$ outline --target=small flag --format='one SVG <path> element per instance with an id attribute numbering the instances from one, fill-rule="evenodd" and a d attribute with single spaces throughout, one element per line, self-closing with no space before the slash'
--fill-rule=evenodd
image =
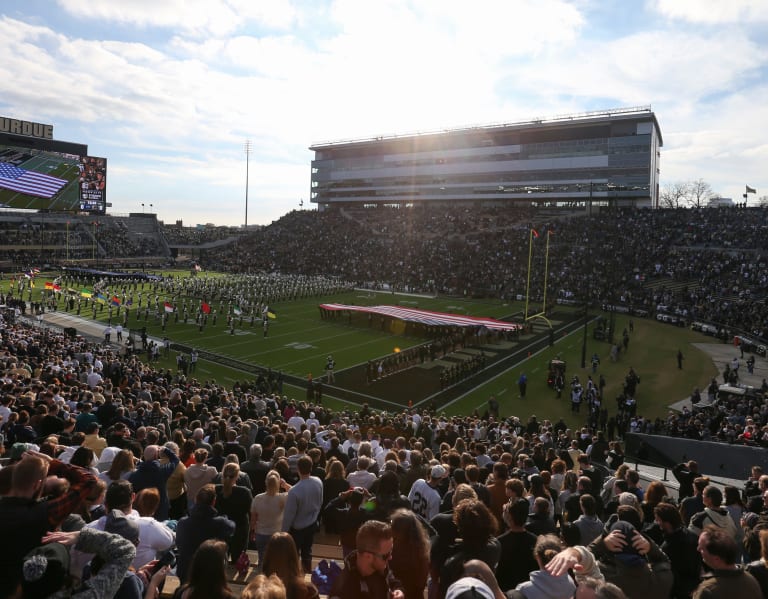
<path id="1" fill-rule="evenodd" d="M 133 303 L 133 299 L 131 298 L 129 298 L 126 302 L 126 306 L 131 307 Z"/>
<path id="2" fill-rule="evenodd" d="M 532 228 L 531 231 L 533 238 L 538 238 L 539 236 L 539 234 L 535 228 Z"/>
<path id="3" fill-rule="evenodd" d="M 93 296 L 93 292 L 87 289 L 88 288 L 83 288 L 80 293 L 81 297 L 87 298 L 91 298 Z"/>
<path id="4" fill-rule="evenodd" d="M 756 194 L 756 189 L 751 187 L 747 185 L 746 188 L 746 192 L 747 194 L 751 193 Z"/>
<path id="5" fill-rule="evenodd" d="M 53 283 L 54 282 L 46 281 L 44 286 L 46 290 L 52 290 L 54 289 L 54 285 Z"/>
<path id="6" fill-rule="evenodd" d="M 121 301 L 118 297 L 113 295 L 111 298 L 110 302 L 112 305 L 119 306 L 121 305 Z"/>
<path id="7" fill-rule="evenodd" d="M 201 270 L 201 268 L 199 264 L 195 264 L 194 266 L 194 270 L 197 272 L 200 272 Z"/>
<path id="8" fill-rule="evenodd" d="M 168 313 L 173 313 L 174 311 L 174 306 L 168 302 L 165 302 L 164 304 L 165 312 Z"/>
<path id="9" fill-rule="evenodd" d="M 30 288 L 34 289 L 35 287 L 34 279 L 30 279 L 30 284 L 29 282 Z"/>
<path id="10" fill-rule="evenodd" d="M 272 319 L 276 319 L 276 312 L 271 310 L 270 309 L 267 313 L 268 318 Z"/>
<path id="11" fill-rule="evenodd" d="M 201 305 L 201 311 L 206 314 L 210 314 L 211 310 L 211 309 L 210 305 L 204 302 Z"/>
<path id="12" fill-rule="evenodd" d="M 106 303 L 106 298 L 101 292 L 97 292 L 95 297 L 96 301 L 102 304 Z"/>
<path id="13" fill-rule="evenodd" d="M 62 290 L 60 285 L 56 283 L 54 283 L 52 287 L 54 292 L 57 293 L 61 293 Z"/>
<path id="14" fill-rule="evenodd" d="M 242 311 L 239 306 L 234 306 L 233 309 L 233 313 L 238 316 L 242 315 Z"/>
<path id="15" fill-rule="evenodd" d="M 36 268 L 34 268 L 30 271 L 34 274 L 32 275 L 36 275 L 40 273 L 40 269 Z"/>

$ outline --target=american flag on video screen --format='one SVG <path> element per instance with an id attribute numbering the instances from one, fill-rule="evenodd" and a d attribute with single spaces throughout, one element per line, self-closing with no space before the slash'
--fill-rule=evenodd
<path id="1" fill-rule="evenodd" d="M 32 171 L 25 170 L 8 163 L 0 162 L 0 187 L 29 195 L 45 198 L 50 198 L 69 182 L 66 180 Z"/>

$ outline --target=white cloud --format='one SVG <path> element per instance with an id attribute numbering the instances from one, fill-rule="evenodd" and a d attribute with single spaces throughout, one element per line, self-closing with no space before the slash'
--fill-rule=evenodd
<path id="1" fill-rule="evenodd" d="M 665 137 L 661 177 L 692 171 L 681 179 L 710 175 L 723 185 L 764 159 L 765 145 L 758 135 L 768 124 L 760 101 L 767 55 L 765 42 L 742 34 L 733 12 L 761 20 L 760 4 L 720 3 L 709 11 L 724 25 L 714 34 L 694 25 L 698 3 L 654 1 L 651 11 L 621 20 L 595 2 L 491 0 L 470 4 L 457 0 L 343 0 L 291 4 L 289 0 L 258 2 L 246 0 L 164 0 L 160 2 L 95 0 L 88 3 L 58 0 L 67 13 L 62 30 L 53 29 L 57 20 L 16 10 L 18 18 L 0 17 L 0 50 L 7 59 L 0 66 L 0 106 L 2 113 L 55 124 L 57 138 L 90 143 L 93 152 L 110 158 L 110 198 L 117 204 L 136 204 L 135 197 L 164 197 L 154 203 L 189 213 L 214 215 L 199 220 L 239 223 L 244 181 L 244 139 L 254 141 L 252 195 L 260 201 L 260 215 L 294 208 L 300 196 L 308 201 L 310 143 L 512 121 L 626 105 L 654 104 Z M 600 18 L 612 26 L 597 29 Z"/>
<path id="2" fill-rule="evenodd" d="M 183 32 L 187 35 L 202 36 L 210 34 L 218 36 L 227 35 L 250 23 L 273 29 L 287 29 L 296 20 L 296 12 L 289 0 L 271 0 L 264 2 L 245 0 L 132 0 L 123 1 L 94 0 L 84 3 L 77 0 L 58 0 L 58 4 L 68 13 L 80 19 L 141 28 L 162 28 Z"/>
<path id="3" fill-rule="evenodd" d="M 763 0 L 653 0 L 648 4 L 651 8 L 667 18 L 708 25 L 723 24 L 745 24 L 768 21 L 768 4 Z"/>

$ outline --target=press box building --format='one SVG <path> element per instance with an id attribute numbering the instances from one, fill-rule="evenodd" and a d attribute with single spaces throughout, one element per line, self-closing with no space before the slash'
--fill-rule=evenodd
<path id="1" fill-rule="evenodd" d="M 517 206 L 556 207 L 620 206 L 657 207 L 659 194 L 659 163 L 662 138 L 658 122 L 650 107 L 635 107 L 554 117 L 521 122 L 463 128 L 438 132 L 316 144 L 309 148 L 315 153 L 311 166 L 311 200 L 321 211 L 341 207 L 364 207 L 405 206 L 423 203 L 437 206 L 441 204 L 495 205 L 512 203 Z"/>

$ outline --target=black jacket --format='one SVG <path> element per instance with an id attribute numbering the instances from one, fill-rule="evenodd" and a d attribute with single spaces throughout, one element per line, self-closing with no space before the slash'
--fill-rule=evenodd
<path id="1" fill-rule="evenodd" d="M 190 515 L 179 520 L 176 531 L 176 543 L 178 548 L 177 565 L 177 575 L 183 584 L 187 579 L 187 569 L 197 548 L 206 540 L 211 538 L 226 540 L 234 534 L 235 528 L 235 523 L 224 516 L 219 516 L 217 510 L 212 507 L 204 505 L 194 505 L 190 511 Z"/>

